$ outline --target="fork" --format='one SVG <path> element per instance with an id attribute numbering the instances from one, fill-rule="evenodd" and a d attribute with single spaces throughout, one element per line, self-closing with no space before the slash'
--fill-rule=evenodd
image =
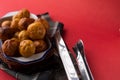
<path id="1" fill-rule="evenodd" d="M 94 79 L 89 66 L 87 62 L 84 50 L 84 45 L 82 40 L 79 40 L 73 48 L 74 51 L 77 57 L 76 58 L 77 63 L 79 70 L 80 71 L 82 80 L 94 80 Z"/>

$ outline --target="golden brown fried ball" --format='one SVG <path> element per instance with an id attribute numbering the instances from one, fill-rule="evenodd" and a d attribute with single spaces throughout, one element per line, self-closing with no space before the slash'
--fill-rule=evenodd
<path id="1" fill-rule="evenodd" d="M 12 20 L 10 27 L 15 29 L 17 32 L 18 28 L 18 25 L 19 19 L 16 19 Z"/>
<path id="2" fill-rule="evenodd" d="M 11 23 L 11 21 L 7 20 L 5 21 L 3 21 L 1 25 L 1 27 L 10 27 Z"/>
<path id="3" fill-rule="evenodd" d="M 2 49 L 5 54 L 9 56 L 13 56 L 18 52 L 19 46 L 19 42 L 15 39 L 9 39 L 5 41 L 2 46 Z"/>
<path id="4" fill-rule="evenodd" d="M 29 24 L 33 23 L 34 21 L 34 19 L 30 18 L 21 18 L 18 24 L 19 26 L 20 31 L 21 30 L 25 29 L 26 30 Z"/>
<path id="5" fill-rule="evenodd" d="M 24 57 L 29 57 L 33 55 L 34 53 L 35 55 L 35 44 L 34 46 L 33 41 L 29 40 L 24 40 L 20 42 L 19 50 L 20 54 Z"/>
<path id="6" fill-rule="evenodd" d="M 13 37 L 18 38 L 18 36 L 20 32 L 16 32 Z"/>
<path id="7" fill-rule="evenodd" d="M 13 20 L 17 18 L 18 19 L 25 18 L 23 17 L 29 18 L 30 17 L 30 13 L 27 9 L 23 9 L 21 10 L 17 13 L 17 14 L 12 17 Z"/>
<path id="8" fill-rule="evenodd" d="M 0 27 L 0 40 L 1 38 L 3 42 L 4 41 L 13 37 L 15 32 L 15 30 L 9 27 Z"/>
<path id="9" fill-rule="evenodd" d="M 21 19 L 22 17 L 22 15 L 17 13 L 17 14 L 12 17 L 12 20 L 17 19 Z"/>
<path id="10" fill-rule="evenodd" d="M 29 18 L 30 17 L 30 13 L 29 10 L 25 9 L 23 9 L 19 12 L 23 15 L 21 16 L 24 17 Z"/>
<path id="11" fill-rule="evenodd" d="M 34 44 L 36 48 L 36 51 L 34 52 L 38 53 L 43 51 L 47 49 L 47 43 L 43 40 L 37 40 L 33 42 L 35 43 Z"/>
<path id="12" fill-rule="evenodd" d="M 39 22 L 35 22 L 31 24 L 30 24 L 27 29 L 27 31 L 29 35 L 29 36 L 32 40 L 43 39 L 44 38 L 46 34 L 46 30 L 44 26 Z"/>
<path id="13" fill-rule="evenodd" d="M 20 31 L 18 35 L 18 39 L 21 41 L 26 39 L 30 39 L 29 38 L 28 34 L 26 30 L 21 30 L 23 31 Z"/>
<path id="14" fill-rule="evenodd" d="M 36 22 L 41 22 L 44 26 L 46 30 L 48 30 L 50 26 L 48 22 L 44 19 L 40 19 L 42 18 L 38 19 L 37 18 Z"/>
<path id="15" fill-rule="evenodd" d="M 11 40 L 15 40 L 19 42 L 21 41 L 17 38 L 13 37 L 12 36 Z"/>

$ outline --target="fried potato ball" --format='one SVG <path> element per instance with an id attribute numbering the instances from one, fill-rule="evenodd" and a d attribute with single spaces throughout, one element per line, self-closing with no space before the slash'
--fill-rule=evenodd
<path id="1" fill-rule="evenodd" d="M 13 37 L 16 38 L 18 38 L 18 36 L 20 32 L 16 32 Z"/>
<path id="2" fill-rule="evenodd" d="M 30 17 L 30 13 L 29 10 L 25 9 L 23 9 L 19 12 L 23 15 L 21 16 L 24 17 L 29 18 Z"/>
<path id="3" fill-rule="evenodd" d="M 50 26 L 48 22 L 44 19 L 40 19 L 42 18 L 38 19 L 37 18 L 36 22 L 41 22 L 45 28 L 47 30 L 48 30 Z"/>
<path id="4" fill-rule="evenodd" d="M 1 27 L 10 27 L 11 23 L 11 21 L 7 20 L 5 21 L 3 21 L 1 25 Z"/>
<path id="5" fill-rule="evenodd" d="M 9 27 L 0 27 L 0 40 L 1 38 L 3 42 L 4 41 L 13 37 L 15 32 L 15 30 Z"/>
<path id="6" fill-rule="evenodd" d="M 21 30 L 23 31 L 20 31 L 18 35 L 18 39 L 21 41 L 26 39 L 30 39 L 29 38 L 28 34 L 26 30 Z"/>
<path id="7" fill-rule="evenodd" d="M 19 19 L 16 19 L 12 20 L 10 27 L 15 29 L 17 32 L 18 28 L 18 25 Z"/>
<path id="8" fill-rule="evenodd" d="M 2 49 L 5 54 L 9 56 L 13 56 L 18 52 L 19 46 L 18 48 L 19 44 L 19 40 L 18 42 L 16 39 L 9 39 L 5 41 L 2 46 Z"/>
<path id="9" fill-rule="evenodd" d="M 37 40 L 33 42 L 35 43 L 34 44 L 36 48 L 36 51 L 34 52 L 38 53 L 43 51 L 47 49 L 47 43 L 43 40 Z"/>
<path id="10" fill-rule="evenodd" d="M 19 50 L 20 54 L 24 57 L 29 57 L 33 55 L 34 53 L 35 55 L 35 46 L 33 42 L 34 41 L 28 40 L 24 40 L 20 42 Z"/>
<path id="11" fill-rule="evenodd" d="M 32 40 L 43 39 L 44 38 L 46 34 L 46 30 L 44 26 L 39 22 L 35 22 L 31 24 L 30 24 L 27 29 L 27 31 L 29 35 L 29 36 Z"/>
<path id="12" fill-rule="evenodd" d="M 30 18 L 21 18 L 18 24 L 19 26 L 20 31 L 21 30 L 25 30 L 23 29 L 27 30 L 28 25 L 34 22 L 34 19 Z"/>
<path id="13" fill-rule="evenodd" d="M 24 9 L 20 10 L 17 14 L 12 17 L 12 21 L 13 20 L 17 18 L 18 19 L 25 18 L 23 17 L 29 18 L 30 17 L 30 13 L 27 9 Z"/>
<path id="14" fill-rule="evenodd" d="M 20 40 L 18 38 L 14 37 L 12 37 L 11 40 L 15 40 L 19 42 L 20 44 Z"/>

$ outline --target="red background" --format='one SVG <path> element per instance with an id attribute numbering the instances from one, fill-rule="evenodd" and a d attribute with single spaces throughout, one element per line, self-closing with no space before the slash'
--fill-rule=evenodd
<path id="1" fill-rule="evenodd" d="M 119 77 L 120 71 L 120 1 L 118 0 L 18 0 L 1 0 L 0 3 L 0 17 L 1 17 L 8 12 L 13 11 L 19 10 L 23 8 L 25 8 L 29 9 L 31 13 L 37 14 L 47 12 L 49 12 L 52 18 L 55 20 L 63 22 L 65 24 L 64 29 L 65 30 L 64 39 L 68 46 L 71 51 L 72 51 L 72 46 L 80 39 L 82 39 L 84 43 L 85 47 L 86 56 L 90 67 L 92 72 L 95 79 L 96 80 L 120 80 L 120 75 Z M 10 77 L 4 73 L 5 72 L 0 71 L 0 80 L 15 80 L 11 77 Z"/>

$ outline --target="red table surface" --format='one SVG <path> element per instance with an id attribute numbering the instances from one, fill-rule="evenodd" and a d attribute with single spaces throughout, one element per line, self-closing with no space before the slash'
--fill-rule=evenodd
<path id="1" fill-rule="evenodd" d="M 45 12 L 49 12 L 52 18 L 55 20 L 63 22 L 65 26 L 64 25 L 65 34 L 63 35 L 64 39 L 68 46 L 71 51 L 73 52 L 72 50 L 72 46 L 80 39 L 82 39 L 84 43 L 85 47 L 86 56 L 90 67 L 93 74 L 95 80 L 120 80 L 120 75 L 119 77 L 120 69 L 120 0 L 19 0 L 21 1 L 15 0 L 1 0 L 0 3 L 0 17 L 1 17 L 8 12 L 13 11 L 19 10 L 23 8 L 27 8 L 31 12 L 35 14 L 43 13 Z M 8 75 L 1 71 L 0 72 L 0 80 L 14 80 L 13 77 L 8 76 Z"/>

